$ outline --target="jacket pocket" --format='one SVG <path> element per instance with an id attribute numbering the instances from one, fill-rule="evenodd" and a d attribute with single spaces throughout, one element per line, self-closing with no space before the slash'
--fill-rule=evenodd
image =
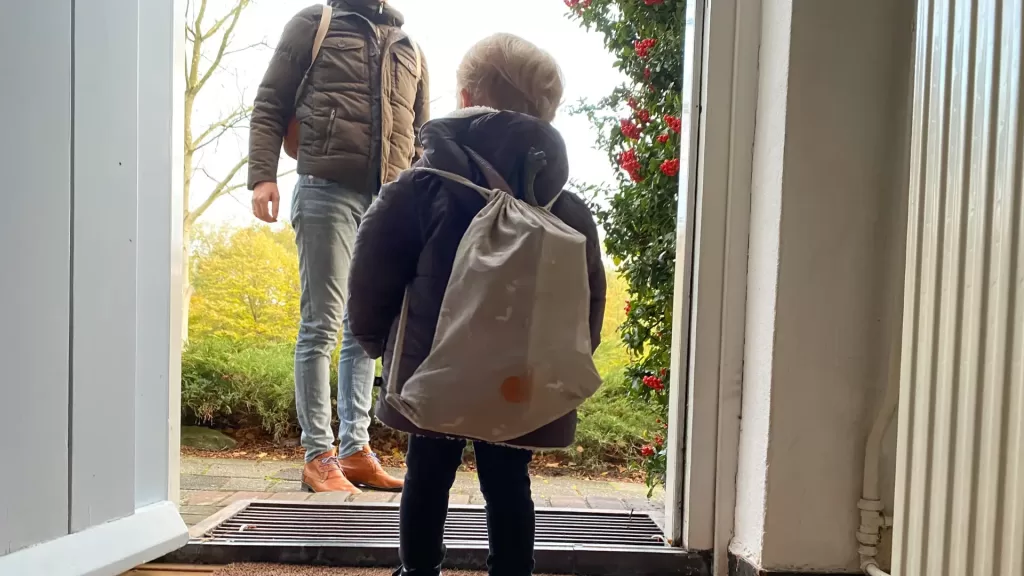
<path id="1" fill-rule="evenodd" d="M 326 154 L 329 150 L 333 136 L 337 117 L 337 108 L 332 108 L 327 127 L 326 134 L 322 150 L 322 153 Z"/>
<path id="2" fill-rule="evenodd" d="M 335 83 L 356 82 L 365 81 L 365 76 L 368 65 L 367 55 L 368 49 L 366 40 L 357 35 L 344 35 L 339 37 L 332 37 L 325 40 L 321 50 L 322 55 L 318 58 L 318 70 L 324 79 Z"/>
<path id="3" fill-rule="evenodd" d="M 403 44 L 395 47 L 392 52 L 392 81 L 393 93 L 399 95 L 408 107 L 412 107 L 417 93 L 418 83 L 414 49 Z"/>

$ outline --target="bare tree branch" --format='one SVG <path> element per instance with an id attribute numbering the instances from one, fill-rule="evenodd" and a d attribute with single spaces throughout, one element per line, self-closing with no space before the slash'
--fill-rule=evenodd
<path id="1" fill-rule="evenodd" d="M 248 125 L 244 123 L 246 119 L 241 119 L 237 122 L 223 128 L 219 132 L 197 146 L 193 151 L 198 152 L 202 150 L 209 145 L 218 143 L 220 138 L 229 131 L 243 129 L 249 129 Z"/>
<path id="2" fill-rule="evenodd" d="M 187 66 L 189 73 L 186 83 L 186 99 L 193 98 L 198 91 L 197 85 L 198 71 L 201 59 L 201 51 L 203 43 L 202 36 L 202 20 L 205 14 L 207 0 L 201 0 L 199 11 L 195 18 L 193 25 L 195 39 L 192 44 L 191 64 Z"/>
<path id="3" fill-rule="evenodd" d="M 238 184 L 232 185 L 232 182 L 240 170 L 248 164 L 249 158 L 246 156 L 238 161 L 225 177 L 220 180 L 210 194 L 195 210 L 189 211 L 185 218 L 185 225 L 190 226 L 218 199 L 225 194 L 244 186 L 244 184 Z"/>
<path id="4" fill-rule="evenodd" d="M 235 127 L 241 122 L 248 119 L 254 107 L 250 105 L 248 106 L 240 106 L 234 110 L 225 117 L 209 126 L 197 137 L 189 144 L 194 152 L 195 151 L 216 140 L 227 131 Z M 210 137 L 214 132 L 220 130 L 215 136 Z"/>
<path id="5" fill-rule="evenodd" d="M 238 0 L 238 4 L 224 16 L 216 21 L 213 26 L 202 35 L 201 40 L 207 40 L 217 34 L 221 27 L 233 17 L 236 12 L 241 12 L 251 0 Z"/>
<path id="6" fill-rule="evenodd" d="M 265 40 L 261 40 L 261 41 L 236 49 L 226 51 L 224 54 L 225 56 L 239 53 L 256 48 L 270 48 L 269 43 Z"/>
<path id="7" fill-rule="evenodd" d="M 225 18 L 231 17 L 230 23 L 221 38 L 221 41 L 212 64 L 194 86 L 193 92 L 199 92 L 205 84 L 216 70 L 218 69 L 230 42 L 242 12 L 249 4 L 250 0 L 238 0 L 238 4 Z"/>
<path id="8" fill-rule="evenodd" d="M 216 178 L 205 169 L 205 167 L 198 167 L 196 170 L 197 173 L 200 172 L 208 179 L 214 182 L 217 182 L 217 178 Z"/>
<path id="9" fill-rule="evenodd" d="M 226 188 L 221 192 L 221 196 L 225 195 L 230 196 L 234 192 L 241 189 L 246 188 L 247 184 L 243 182 L 241 183 L 237 183 L 230 186 Z"/>
<path id="10" fill-rule="evenodd" d="M 242 207 L 247 209 L 251 207 L 245 203 L 241 200 L 240 200 L 235 196 L 233 192 L 229 194 L 227 194 L 227 197 L 234 201 L 237 204 L 241 207 Z"/>

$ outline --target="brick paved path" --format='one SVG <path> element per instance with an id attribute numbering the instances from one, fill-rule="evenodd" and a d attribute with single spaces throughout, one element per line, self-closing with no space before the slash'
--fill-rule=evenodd
<path id="1" fill-rule="evenodd" d="M 377 492 L 366 492 L 356 495 L 340 493 L 310 494 L 301 491 L 300 484 L 302 463 L 297 461 L 258 461 L 190 458 L 183 456 L 181 460 L 181 514 L 190 527 L 237 500 L 256 499 L 270 499 L 294 501 L 351 502 L 398 502 L 399 494 Z M 633 510 L 649 512 L 659 521 L 663 515 L 664 495 L 659 489 L 651 499 L 646 499 L 647 488 L 640 484 L 583 480 L 566 477 L 534 477 L 533 488 L 535 504 L 540 507 L 601 509 L 606 510 Z M 451 504 L 484 504 L 475 473 L 460 472 L 451 493 Z M 388 470 L 394 474 L 402 475 L 401 470 Z"/>

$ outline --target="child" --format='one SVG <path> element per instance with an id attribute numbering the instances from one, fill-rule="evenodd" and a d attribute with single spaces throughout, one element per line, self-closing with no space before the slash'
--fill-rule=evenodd
<path id="1" fill-rule="evenodd" d="M 353 335 L 373 358 L 384 356 L 385 381 L 390 371 L 399 314 L 408 287 L 408 319 L 398 376 L 399 382 L 408 379 L 430 352 L 441 306 L 459 244 L 472 219 L 486 203 L 476 191 L 424 171 L 409 170 L 384 188 L 360 225 L 350 272 L 350 322 Z M 505 33 L 479 41 L 465 56 L 457 72 L 459 111 L 424 125 L 419 136 L 426 153 L 417 165 L 458 174 L 484 187 L 488 182 L 466 150 L 470 148 L 496 169 L 520 198 L 531 183 L 539 205 L 546 205 L 568 182 L 567 152 L 561 136 L 551 125 L 563 93 L 560 69 L 551 56 L 525 40 Z M 488 563 L 490 576 L 529 576 L 534 568 L 534 512 L 528 468 L 534 449 L 568 447 L 573 441 L 576 424 L 575 411 L 548 425 L 503 445 L 474 442 L 481 489 L 486 501 L 490 548 Z M 417 428 L 388 404 L 382 391 L 376 414 L 387 426 L 410 433 L 406 476 L 400 515 L 400 554 L 403 566 L 396 574 L 437 576 L 444 558 L 443 537 L 449 495 L 467 440 L 449 438 Z M 600 342 L 606 288 L 596 225 L 584 201 L 564 191 L 551 208 L 553 214 L 586 237 L 587 270 L 590 289 L 590 337 L 594 350 Z M 542 151 L 547 164 L 539 171 L 524 168 L 527 156 Z"/>

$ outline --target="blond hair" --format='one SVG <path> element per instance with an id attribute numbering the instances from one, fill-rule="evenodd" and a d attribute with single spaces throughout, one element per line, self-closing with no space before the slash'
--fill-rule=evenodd
<path id="1" fill-rule="evenodd" d="M 509 34 L 499 33 L 479 41 L 467 52 L 457 70 L 458 89 L 468 91 L 473 104 L 524 113 L 551 122 L 562 100 L 563 89 L 562 73 L 557 63 L 550 54 L 522 38 Z"/>

